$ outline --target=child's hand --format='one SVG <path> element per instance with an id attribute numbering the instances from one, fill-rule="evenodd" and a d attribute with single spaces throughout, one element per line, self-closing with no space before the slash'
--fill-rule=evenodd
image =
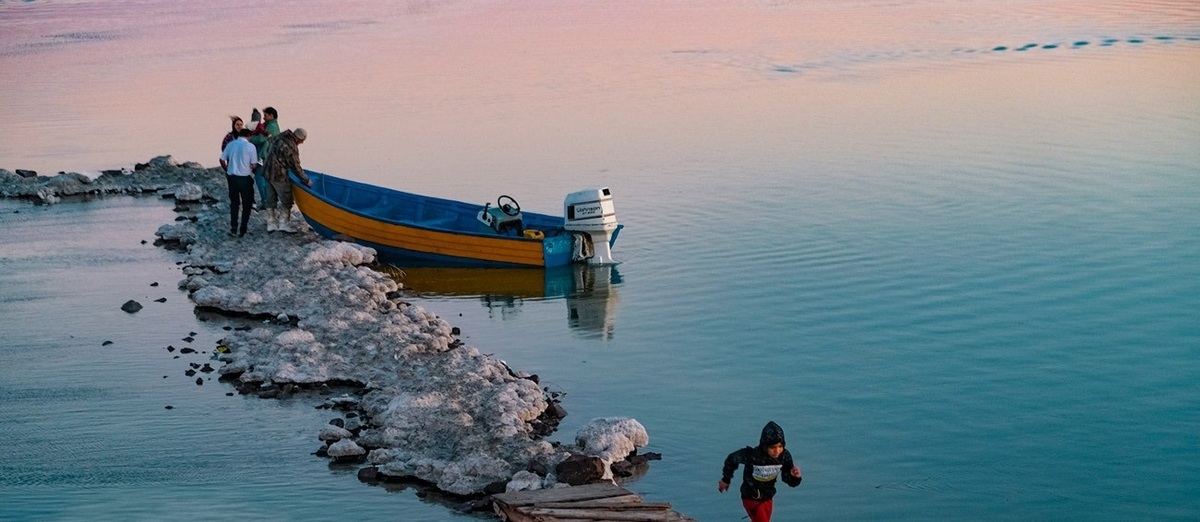
<path id="1" fill-rule="evenodd" d="M 724 481 L 719 481 L 718 486 L 718 491 L 721 493 L 727 491 L 729 487 L 729 483 Z"/>
<path id="2" fill-rule="evenodd" d="M 791 476 L 796 477 L 798 477 L 797 478 L 801 476 L 801 472 L 797 466 L 793 466 L 791 470 L 790 471 Z"/>

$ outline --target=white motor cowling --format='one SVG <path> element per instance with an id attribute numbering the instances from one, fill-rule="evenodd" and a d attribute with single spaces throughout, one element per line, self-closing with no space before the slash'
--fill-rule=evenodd
<path id="1" fill-rule="evenodd" d="M 564 200 L 565 229 L 590 239 L 591 255 L 586 257 L 591 264 L 608 264 L 614 262 L 611 251 L 612 237 L 620 226 L 617 221 L 612 196 L 608 187 L 594 189 L 588 189 L 568 194 Z"/>

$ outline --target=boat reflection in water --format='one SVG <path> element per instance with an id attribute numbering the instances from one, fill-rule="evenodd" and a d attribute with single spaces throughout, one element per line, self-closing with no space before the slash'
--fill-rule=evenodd
<path id="1" fill-rule="evenodd" d="M 478 298 L 491 313 L 500 315 L 503 320 L 517 314 L 525 301 L 535 301 L 563 299 L 566 303 L 568 324 L 572 330 L 587 338 L 609 340 L 613 335 L 618 298 L 617 289 L 622 279 L 615 264 L 601 265 L 575 265 L 545 269 L 535 268 L 477 268 L 413 267 L 403 268 L 393 276 L 404 285 L 406 292 L 420 297 Z"/>

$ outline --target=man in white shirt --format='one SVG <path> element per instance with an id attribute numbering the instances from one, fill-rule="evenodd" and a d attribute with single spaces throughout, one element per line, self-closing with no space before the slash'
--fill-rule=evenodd
<path id="1" fill-rule="evenodd" d="M 255 146 L 248 141 L 251 131 L 247 129 L 241 129 L 238 133 L 238 137 L 227 145 L 221 154 L 220 163 L 227 175 L 230 205 L 230 236 L 241 237 L 245 236 L 254 198 L 254 181 L 252 176 L 259 163 Z M 241 212 L 239 221 L 239 208 Z"/>

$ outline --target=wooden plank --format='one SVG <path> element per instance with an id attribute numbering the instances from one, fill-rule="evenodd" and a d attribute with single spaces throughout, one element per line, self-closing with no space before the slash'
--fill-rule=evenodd
<path id="1" fill-rule="evenodd" d="M 648 503 L 639 501 L 635 502 L 624 501 L 622 502 L 609 502 L 610 499 L 600 499 L 593 501 L 563 502 L 556 502 L 538 503 L 534 506 L 541 508 L 565 508 L 588 509 L 632 510 L 667 510 L 671 509 L 670 503 Z"/>
<path id="2" fill-rule="evenodd" d="M 597 510 L 561 508 L 550 509 L 536 508 L 523 508 L 521 511 L 535 517 L 535 521 L 540 517 L 549 517 L 553 520 L 566 519 L 570 518 L 588 520 L 620 522 L 663 522 L 671 519 L 666 518 L 667 512 L 658 511 L 631 512 L 627 511 Z"/>
<path id="3" fill-rule="evenodd" d="M 588 502 L 597 504 L 612 505 L 624 505 L 644 502 L 638 495 L 630 493 L 630 494 L 592 499 L 585 499 L 561 501 L 550 500 L 543 502 L 538 502 L 539 505 L 544 505 L 558 503 L 573 503 Z"/>
<path id="4" fill-rule="evenodd" d="M 564 502 L 593 500 L 634 494 L 625 489 L 610 483 L 600 483 L 577 486 L 505 493 L 493 495 L 493 500 L 514 507 L 546 502 Z"/>
<path id="5" fill-rule="evenodd" d="M 508 522 L 538 522 L 534 518 L 523 513 L 519 512 L 517 508 L 502 505 L 498 503 L 493 503 L 493 509 L 496 515 L 502 520 Z"/>

